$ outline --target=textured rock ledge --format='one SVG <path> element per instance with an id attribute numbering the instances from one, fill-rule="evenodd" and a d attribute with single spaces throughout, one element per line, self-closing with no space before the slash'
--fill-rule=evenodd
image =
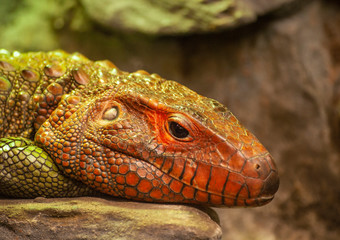
<path id="1" fill-rule="evenodd" d="M 117 201 L 110 199 L 105 199 L 88 197 L 78 198 L 46 199 L 42 198 L 25 200 L 11 199 L 0 199 L 0 235 L 2 240 L 17 239 L 88 239 L 187 239 L 221 239 L 222 233 L 220 226 L 209 216 L 214 217 L 214 212 L 210 209 L 209 215 L 202 211 L 190 206 L 153 204 L 121 201 Z"/>

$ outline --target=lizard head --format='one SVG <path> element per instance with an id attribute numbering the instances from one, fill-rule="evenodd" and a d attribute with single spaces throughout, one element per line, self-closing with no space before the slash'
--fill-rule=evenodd
<path id="1" fill-rule="evenodd" d="M 214 100 L 202 96 L 176 82 L 164 80 L 157 75 L 149 75 L 141 72 L 131 74 L 123 73 L 110 76 L 108 81 L 91 85 L 64 96 L 56 109 L 38 131 L 35 139 L 51 156 L 66 174 L 81 181 L 102 192 L 112 195 L 137 200 L 163 202 L 181 202 L 203 204 L 215 206 L 259 206 L 270 202 L 278 188 L 279 183 L 278 172 L 271 156 L 259 141 L 239 123 L 235 117 L 226 107 Z"/>

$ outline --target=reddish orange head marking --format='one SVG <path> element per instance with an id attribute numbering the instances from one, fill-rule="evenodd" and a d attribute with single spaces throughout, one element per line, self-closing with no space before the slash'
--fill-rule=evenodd
<path id="1" fill-rule="evenodd" d="M 255 137 L 240 124 L 230 111 L 217 101 L 203 97 L 181 85 L 172 81 L 166 81 L 156 76 L 140 72 L 129 75 L 121 72 L 117 75 L 111 71 L 112 75 L 105 71 L 105 83 L 94 85 L 91 81 L 84 88 L 64 97 L 57 108 L 36 134 L 36 140 L 63 168 L 66 173 L 105 193 L 137 200 L 164 202 L 181 202 L 203 204 L 217 206 L 256 206 L 265 204 L 272 199 L 279 185 L 278 172 L 269 153 Z M 53 142 L 59 142 L 61 138 L 64 142 L 61 148 L 55 148 Z M 71 155 L 71 151 L 78 154 Z"/>

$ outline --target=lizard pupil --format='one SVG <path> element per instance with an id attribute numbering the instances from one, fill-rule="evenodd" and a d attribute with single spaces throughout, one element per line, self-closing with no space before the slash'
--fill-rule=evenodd
<path id="1" fill-rule="evenodd" d="M 179 138 L 180 139 L 185 138 L 189 135 L 189 131 L 182 126 L 176 122 L 171 121 L 169 124 L 169 128 L 170 132 L 175 138 Z"/>

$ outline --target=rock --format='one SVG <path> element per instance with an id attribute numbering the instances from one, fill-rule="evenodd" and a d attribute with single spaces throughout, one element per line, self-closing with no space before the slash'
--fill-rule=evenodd
<path id="1" fill-rule="evenodd" d="M 80 198 L 73 198 L 51 199 L 40 198 L 28 200 L 0 199 L 0 238 L 4 240 L 19 239 L 60 239 L 64 240 L 71 239 L 144 239 L 172 239 L 176 240 L 187 239 L 221 239 L 222 234 L 220 226 L 205 213 L 193 207 L 177 205 L 167 205 L 143 203 L 121 201 L 112 199 L 105 199 L 97 198 L 84 197 Z"/>
<path id="2" fill-rule="evenodd" d="M 124 2 L 107 0 L 101 1 L 81 0 L 87 14 L 95 21 L 109 29 L 114 31 L 131 32 L 138 32 L 146 34 L 161 35 L 172 35 L 198 33 L 206 33 L 219 31 L 227 29 L 233 29 L 242 25 L 248 24 L 256 21 L 259 17 L 275 11 L 281 12 L 298 8 L 311 0 L 275 0 L 271 1 L 263 0 L 179 0 L 175 1 L 171 0 L 125 0 Z"/>
<path id="3" fill-rule="evenodd" d="M 102 1 L 82 0 L 83 6 L 90 17 L 97 22 L 112 30 L 118 30 L 126 32 L 138 32 L 150 34 L 166 35 L 211 32 L 238 26 L 242 24 L 251 22 L 256 18 L 251 8 L 246 5 L 243 0 L 204 0 L 200 1 L 194 0 L 160 0 L 156 1 L 152 0 L 135 0 L 115 1 L 106 0 Z"/>
<path id="4" fill-rule="evenodd" d="M 259 16 L 262 16 L 268 14 L 268 13 L 276 10 L 280 10 L 282 8 L 290 8 L 294 6 L 297 6 L 311 0 L 270 0 L 272 1 L 264 0 L 244 0 L 251 8 L 254 13 Z"/>

